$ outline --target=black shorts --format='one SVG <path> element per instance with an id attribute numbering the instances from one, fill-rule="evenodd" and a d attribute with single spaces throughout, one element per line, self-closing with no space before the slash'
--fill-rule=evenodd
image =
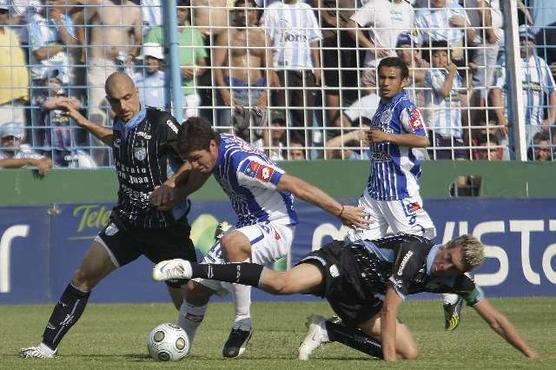
<path id="1" fill-rule="evenodd" d="M 307 263 L 313 264 L 321 270 L 323 277 L 322 291 L 317 294 L 327 299 L 331 307 L 347 326 L 355 327 L 367 321 L 380 312 L 383 302 L 381 295 L 372 293 L 363 287 L 363 283 L 360 278 L 360 270 L 349 247 L 346 247 L 344 241 L 333 241 L 322 248 L 313 252 L 301 260 L 298 264 Z"/>
<path id="2" fill-rule="evenodd" d="M 169 227 L 161 229 L 149 229 L 129 227 L 112 216 L 108 225 L 100 232 L 95 240 L 101 243 L 108 251 L 112 260 L 117 267 L 121 267 L 133 261 L 142 255 L 146 256 L 149 260 L 155 263 L 165 260 L 178 258 L 196 262 L 196 253 L 193 243 L 190 238 L 190 226 L 185 222 L 178 222 Z M 167 285 L 174 287 L 179 287 L 185 284 L 186 280 L 167 281 Z"/>

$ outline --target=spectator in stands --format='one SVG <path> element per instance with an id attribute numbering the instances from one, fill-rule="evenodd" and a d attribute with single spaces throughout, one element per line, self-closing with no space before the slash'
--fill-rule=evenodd
<path id="1" fill-rule="evenodd" d="M 66 102 L 76 109 L 80 108 L 80 101 L 73 97 L 69 97 L 67 91 L 67 86 L 58 78 L 53 76 L 47 79 L 44 87 L 40 89 L 36 95 L 35 103 L 39 106 L 36 109 L 40 111 L 41 121 L 34 131 L 35 143 L 35 149 L 40 148 L 39 152 L 52 158 L 55 167 L 78 168 L 97 168 L 93 158 L 82 150 L 78 148 L 78 131 L 83 130 L 74 126 L 71 118 L 66 115 L 63 111 L 57 108 L 59 102 Z"/>
<path id="2" fill-rule="evenodd" d="M 369 160 L 369 150 L 367 139 L 368 125 L 367 127 L 354 130 L 353 131 L 341 134 L 327 141 L 326 146 L 326 159 L 332 159 L 365 160 Z"/>
<path id="3" fill-rule="evenodd" d="M 258 19 L 258 11 L 253 0 L 237 0 L 232 11 L 232 27 L 217 36 L 216 43 L 216 48 L 213 53 L 213 69 L 216 84 L 224 105 L 228 107 L 220 112 L 220 126 L 229 127 L 234 122 L 241 121 L 243 127 L 247 130 L 246 135 L 240 135 L 245 141 L 252 142 L 259 138 L 251 136 L 253 128 L 268 127 L 267 112 L 266 108 L 269 100 L 269 83 L 272 78 L 272 57 L 271 50 L 267 47 L 270 43 L 263 29 L 257 27 Z"/>
<path id="4" fill-rule="evenodd" d="M 286 120 L 289 127 L 302 128 L 298 130 L 290 130 L 287 134 L 303 137 L 306 144 L 311 146 L 313 139 L 310 129 L 313 125 L 313 108 L 315 104 L 316 92 L 315 87 L 320 85 L 321 79 L 321 70 L 319 44 L 322 36 L 318 22 L 311 6 L 298 0 L 284 0 L 284 2 L 273 2 L 264 12 L 261 23 L 271 39 L 273 51 L 273 65 L 277 72 L 281 87 L 277 92 L 277 106 L 286 108 Z M 290 123 L 290 113 L 294 121 Z"/>
<path id="5" fill-rule="evenodd" d="M 422 58 L 422 53 L 419 45 L 415 41 L 414 37 L 408 33 L 404 32 L 399 34 L 396 46 L 396 51 L 397 55 L 407 66 L 409 70 L 409 74 L 410 82 L 405 88 L 415 105 L 420 108 L 424 107 L 425 103 L 424 84 L 425 74 L 430 66 L 426 60 Z"/>
<path id="6" fill-rule="evenodd" d="M 420 37 L 420 43 L 430 45 L 435 41 L 446 41 L 451 52 L 451 57 L 458 66 L 462 66 L 466 65 L 465 51 L 464 47 L 470 46 L 475 38 L 475 30 L 470 27 L 470 22 L 464 9 L 457 3 L 452 2 L 448 4 L 448 0 L 430 0 L 431 7 L 422 9 L 417 12 L 415 20 L 415 26 L 419 33 Z"/>
<path id="7" fill-rule="evenodd" d="M 477 146 L 484 148 L 478 150 L 476 159 L 485 160 L 499 161 L 503 160 L 504 148 L 500 146 L 500 143 L 497 136 L 493 134 L 487 134 L 483 135 L 480 135 L 477 142 Z"/>
<path id="8" fill-rule="evenodd" d="M 539 132 L 548 132 L 550 127 L 556 122 L 556 85 L 550 69 L 544 60 L 540 57 L 536 55 L 536 42 L 535 35 L 529 27 L 521 26 L 519 31 L 520 43 L 521 69 L 523 73 L 522 79 L 523 99 L 525 105 L 526 142 L 529 146 L 535 134 Z M 504 103 L 504 91 L 506 87 L 505 60 L 502 58 L 500 62 L 501 66 L 497 71 L 495 87 L 491 92 L 492 105 L 496 108 L 496 115 L 503 127 L 507 125 L 504 108 L 507 104 Z M 547 108 L 548 115 L 546 119 L 544 117 L 544 109 Z M 545 102 L 545 94 L 548 95 L 548 106 Z"/>
<path id="9" fill-rule="evenodd" d="M 208 55 L 204 45 L 202 34 L 198 31 L 196 27 L 191 26 L 190 0 L 177 0 L 178 9 L 177 11 L 178 31 L 179 55 L 181 70 L 182 83 L 184 98 L 184 110 L 183 114 L 185 119 L 190 117 L 199 115 L 200 97 L 197 92 L 196 87 L 196 78 L 205 72 L 206 63 L 205 59 Z M 156 27 L 147 34 L 145 41 L 151 43 L 156 43 L 162 46 L 166 46 L 163 37 L 163 31 L 161 27 Z"/>
<path id="10" fill-rule="evenodd" d="M 72 47 L 79 43 L 72 19 L 67 12 L 66 0 L 47 0 L 41 11 L 33 14 L 30 19 L 29 28 L 31 86 L 32 109 L 31 120 L 33 128 L 32 145 L 40 145 L 37 135 L 37 126 L 41 126 L 45 122 L 39 100 L 44 100 L 45 92 L 50 90 L 47 85 L 49 77 L 52 76 L 66 85 L 73 82 L 73 68 L 74 60 L 73 55 L 76 49 Z"/>
<path id="11" fill-rule="evenodd" d="M 286 136 L 285 133 L 286 123 L 284 119 L 280 117 L 277 117 L 272 120 L 270 128 L 264 129 L 262 138 L 254 142 L 254 146 L 262 150 L 268 154 L 269 158 L 275 161 L 280 161 L 285 159 L 284 156 L 285 140 Z"/>
<path id="12" fill-rule="evenodd" d="M 143 46 L 142 60 L 143 58 L 143 68 L 134 74 L 134 81 L 136 86 L 139 91 L 142 104 L 164 110 L 166 106 L 165 91 L 165 87 L 164 56 L 162 46 L 156 43 L 145 43 Z"/>
<path id="13" fill-rule="evenodd" d="M 323 36 L 322 47 L 323 84 L 324 88 L 326 112 L 326 126 L 336 125 L 340 116 L 340 107 L 343 101 L 350 100 L 357 96 L 358 78 L 357 70 L 359 66 L 358 54 L 355 50 L 356 45 L 346 28 L 351 17 L 358 7 L 358 0 L 317 0 Z"/>
<path id="14" fill-rule="evenodd" d="M 304 160 L 307 158 L 305 152 L 306 154 L 306 144 L 301 140 L 303 139 L 294 137 L 290 141 L 289 149 L 287 151 L 287 158 L 290 160 Z"/>
<path id="15" fill-rule="evenodd" d="M 39 175 L 43 176 L 52 168 L 52 160 L 32 151 L 28 145 L 22 144 L 23 138 L 23 128 L 18 121 L 17 123 L 7 123 L 1 126 L 0 127 L 0 168 L 20 168 L 29 166 L 37 168 Z"/>
<path id="16" fill-rule="evenodd" d="M 194 20 L 193 24 L 205 37 L 214 38 L 221 33 L 226 31 L 229 26 L 228 9 L 228 0 L 191 0 L 192 16 Z"/>
<path id="17" fill-rule="evenodd" d="M 162 17 L 161 0 L 141 0 L 140 2 L 142 15 L 143 33 L 145 36 L 152 28 L 157 27 L 162 25 Z"/>
<path id="18" fill-rule="evenodd" d="M 78 27 L 79 42 L 83 45 L 82 52 L 82 61 L 86 61 L 88 66 L 87 80 L 88 88 L 88 101 L 89 117 L 92 122 L 101 125 L 106 125 L 108 118 L 112 113 L 108 104 L 105 99 L 105 81 L 110 74 L 119 70 L 125 70 L 129 71 L 129 67 L 139 54 L 142 41 L 142 23 L 140 7 L 128 0 L 79 0 L 85 7 L 75 22 L 86 27 Z M 94 145 L 101 147 L 93 152 L 98 165 L 107 165 L 107 148 L 103 148 L 99 140 L 93 139 Z"/>
<path id="19" fill-rule="evenodd" d="M 492 82 L 498 58 L 499 48 L 504 44 L 503 20 L 500 5 L 500 0 L 464 0 L 464 5 L 470 20 L 471 26 L 477 30 L 475 39 L 473 41 L 475 48 L 473 51 L 470 66 L 473 71 L 472 83 L 473 89 L 473 94 L 471 100 L 471 106 L 478 108 L 486 108 L 486 102 L 488 89 Z M 480 110 L 472 110 L 473 117 L 472 122 L 476 122 L 476 113 Z"/>
<path id="20" fill-rule="evenodd" d="M 466 93 L 461 76 L 457 73 L 457 68 L 449 56 L 450 50 L 446 41 L 434 41 L 431 45 L 432 50 L 431 69 L 425 73 L 425 87 L 429 90 L 425 93 L 427 125 L 432 131 L 429 136 L 433 152 L 430 156 L 435 159 L 466 159 L 468 156 L 465 150 L 457 149 L 464 146 L 462 123 L 462 107 L 461 103 L 462 97 Z"/>
<path id="21" fill-rule="evenodd" d="M 373 85 L 376 86 L 376 67 L 380 59 L 390 56 L 395 56 L 394 50 L 399 34 L 403 32 L 412 32 L 414 21 L 414 14 L 413 7 L 408 2 L 401 0 L 376 0 L 364 3 L 363 7 L 357 10 L 352 16 L 348 24 L 348 31 L 355 41 L 358 48 L 366 51 L 364 64 L 366 68 L 362 79 L 369 82 L 363 86 Z M 368 37 L 364 31 L 367 29 L 369 33 Z"/>
<path id="22" fill-rule="evenodd" d="M 552 161 L 552 158 L 550 150 L 550 140 L 548 134 L 544 132 L 540 132 L 535 134 L 533 138 L 533 145 L 529 148 L 528 152 L 528 156 L 529 160 L 542 161 Z"/>
<path id="23" fill-rule="evenodd" d="M 25 121 L 23 103 L 28 100 L 28 91 L 29 83 L 25 57 L 16 33 L 8 28 L 9 22 L 9 9 L 8 0 L 0 0 L 0 102 L 0 127 L 9 122 L 17 122 L 23 127 Z"/>

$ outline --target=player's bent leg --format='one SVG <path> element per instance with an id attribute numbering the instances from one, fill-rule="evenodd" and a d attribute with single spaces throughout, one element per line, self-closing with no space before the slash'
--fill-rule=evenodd
<path id="1" fill-rule="evenodd" d="M 227 262 L 241 262 L 246 260 L 251 257 L 251 242 L 247 236 L 243 233 L 237 230 L 232 231 L 227 233 L 220 238 L 220 243 L 222 247 L 223 256 Z"/>
<path id="2" fill-rule="evenodd" d="M 189 281 L 185 288 L 185 298 L 182 303 L 179 311 L 178 324 L 187 334 L 190 342 L 190 351 L 192 346 L 196 332 L 205 317 L 208 302 L 214 291 L 199 283 L 194 281 Z"/>
<path id="3" fill-rule="evenodd" d="M 51 358 L 55 356 L 59 344 L 64 336 L 79 319 L 85 309 L 91 290 L 96 284 L 117 267 L 106 249 L 100 242 L 94 241 L 88 251 L 80 266 L 74 273 L 71 283 L 67 286 L 54 309 L 50 317 L 47 325 L 43 333 L 42 341 L 39 345 L 22 349 L 19 353 L 20 357 L 27 358 Z"/>
<path id="4" fill-rule="evenodd" d="M 323 280 L 321 269 L 310 263 L 303 263 L 294 267 L 290 270 L 286 272 L 279 272 L 266 268 L 263 269 L 259 282 L 259 287 L 267 292 L 277 295 L 286 295 L 302 293 L 305 294 L 311 294 L 319 291 Z"/>

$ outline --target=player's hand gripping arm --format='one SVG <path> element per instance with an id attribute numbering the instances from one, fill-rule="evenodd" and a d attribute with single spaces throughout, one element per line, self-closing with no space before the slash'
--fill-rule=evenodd
<path id="1" fill-rule="evenodd" d="M 391 284 L 387 284 L 386 293 L 381 315 L 381 336 L 384 361 L 397 361 L 396 348 L 396 334 L 397 314 L 399 306 L 402 300 Z"/>
<path id="2" fill-rule="evenodd" d="M 365 214 L 363 208 L 341 204 L 317 187 L 302 180 L 302 179 L 287 174 L 283 174 L 277 186 L 277 191 L 286 191 L 290 192 L 301 199 L 314 205 L 338 217 L 344 225 L 362 228 L 367 228 L 369 223 L 365 218 Z"/>
<path id="3" fill-rule="evenodd" d="M 201 188 L 210 176 L 210 173 L 206 174 L 192 169 L 190 162 L 185 162 L 174 175 L 170 177 L 160 186 L 156 187 L 150 196 L 150 205 L 162 211 L 170 210 L 182 201 L 189 195 Z"/>
<path id="4" fill-rule="evenodd" d="M 73 98 L 61 99 L 55 104 L 55 108 L 58 108 L 64 110 L 65 114 L 73 119 L 77 125 L 85 129 L 93 134 L 105 144 L 112 147 L 113 130 L 90 121 L 81 114 L 75 104 Z"/>
<path id="5" fill-rule="evenodd" d="M 526 356 L 532 358 L 537 358 L 538 354 L 536 351 L 529 347 L 525 340 L 520 336 L 515 328 L 508 318 L 493 307 L 487 299 L 483 299 L 473 306 L 473 307 L 477 312 L 490 326 L 493 330 Z"/>

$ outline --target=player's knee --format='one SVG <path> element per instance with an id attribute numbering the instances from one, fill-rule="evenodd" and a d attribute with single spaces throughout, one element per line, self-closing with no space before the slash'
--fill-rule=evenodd
<path id="1" fill-rule="evenodd" d="M 96 279 L 93 278 L 93 274 L 89 271 L 81 268 L 78 268 L 74 273 L 72 279 L 72 284 L 80 290 L 84 291 L 88 291 L 92 289 L 96 284 Z"/>
<path id="2" fill-rule="evenodd" d="M 231 232 L 223 236 L 220 242 L 222 247 L 223 254 L 226 261 L 233 262 L 241 262 L 246 260 L 250 255 L 250 248 L 249 241 L 243 234 L 236 232 Z"/>
<path id="3" fill-rule="evenodd" d="M 419 351 L 416 345 L 412 344 L 403 350 L 400 354 L 401 357 L 406 360 L 415 360 L 417 359 L 419 355 Z"/>
<path id="4" fill-rule="evenodd" d="M 189 281 L 185 289 L 185 293 L 186 301 L 191 304 L 195 306 L 202 306 L 208 303 L 209 299 L 213 292 L 208 288 L 194 281 Z"/>

